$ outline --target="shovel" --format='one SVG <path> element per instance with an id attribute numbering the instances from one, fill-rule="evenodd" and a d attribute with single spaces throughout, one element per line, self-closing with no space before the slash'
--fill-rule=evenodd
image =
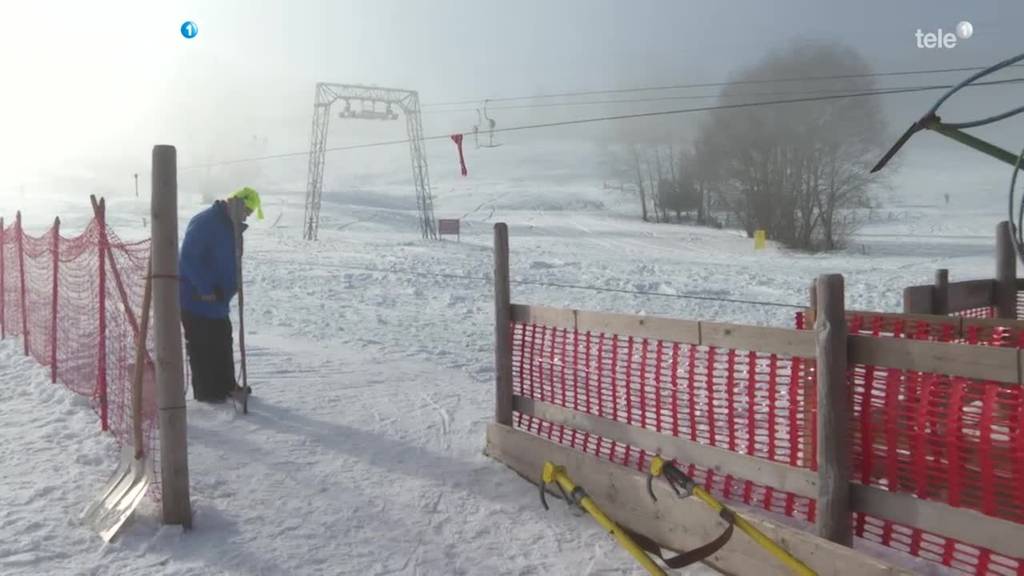
<path id="1" fill-rule="evenodd" d="M 143 499 L 152 480 L 153 472 L 150 459 L 146 458 L 142 420 L 143 390 L 143 380 L 146 361 L 146 345 L 151 303 L 151 269 L 148 269 L 146 278 L 140 323 L 136 346 L 132 388 L 133 446 L 122 447 L 120 464 L 108 481 L 99 495 L 82 513 L 81 520 L 96 530 L 104 541 L 108 542 L 115 536 Z"/>

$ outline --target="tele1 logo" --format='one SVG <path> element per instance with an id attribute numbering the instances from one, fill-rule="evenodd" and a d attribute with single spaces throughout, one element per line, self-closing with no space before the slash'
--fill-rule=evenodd
<path id="1" fill-rule="evenodd" d="M 934 32 L 924 32 L 920 29 L 916 30 L 915 35 L 917 47 L 929 49 L 940 48 L 950 49 L 956 47 L 959 41 L 969 39 L 974 33 L 973 25 L 967 21 L 961 21 L 956 25 L 955 32 L 944 32 L 941 28 Z"/>

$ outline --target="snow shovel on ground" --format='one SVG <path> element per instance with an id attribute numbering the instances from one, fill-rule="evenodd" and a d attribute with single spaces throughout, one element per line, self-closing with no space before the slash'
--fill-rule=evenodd
<path id="1" fill-rule="evenodd" d="M 96 530 L 104 541 L 110 542 L 141 502 L 149 487 L 153 476 L 152 464 L 145 451 L 142 421 L 143 381 L 147 357 L 146 347 L 151 299 L 151 270 L 147 270 L 141 315 L 136 346 L 132 388 L 133 444 L 122 447 L 120 464 L 97 498 L 91 502 L 81 515 L 81 520 Z"/>

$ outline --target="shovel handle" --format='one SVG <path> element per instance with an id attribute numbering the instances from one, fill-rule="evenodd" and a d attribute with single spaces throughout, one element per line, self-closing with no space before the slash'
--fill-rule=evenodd
<path id="1" fill-rule="evenodd" d="M 146 354 L 146 346 L 152 296 L 152 268 L 150 259 L 147 265 L 147 271 L 139 326 L 136 338 L 135 361 L 132 383 L 132 411 L 135 459 L 141 459 L 144 455 L 145 451 L 142 418 L 143 396 L 143 382 Z"/>

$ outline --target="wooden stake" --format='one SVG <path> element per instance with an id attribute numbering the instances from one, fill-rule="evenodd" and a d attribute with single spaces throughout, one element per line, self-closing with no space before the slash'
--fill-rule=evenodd
<path id="1" fill-rule="evenodd" d="M 100 408 L 101 429 L 106 432 L 109 428 L 109 420 L 107 358 L 106 267 L 109 243 L 107 238 L 105 214 L 105 200 L 101 198 L 97 201 L 96 196 L 90 196 L 94 212 L 94 217 L 98 225 L 99 235 L 97 250 L 98 264 L 97 270 L 98 284 L 98 328 L 97 343 L 98 347 L 97 386 Z"/>
<path id="2" fill-rule="evenodd" d="M 152 293 L 152 263 L 151 258 L 147 268 L 142 306 L 140 313 L 140 324 L 136 333 L 135 363 L 132 384 L 132 409 L 135 458 L 140 460 L 145 454 L 142 416 L 143 402 L 143 382 L 147 357 L 146 350 Z"/>
<path id="3" fill-rule="evenodd" d="M 935 275 L 934 288 L 932 302 L 932 314 L 939 315 L 945 315 L 949 314 L 949 294 L 948 269 L 937 269 Z"/>
<path id="4" fill-rule="evenodd" d="M 1003 221 L 997 225 L 996 259 L 997 263 L 996 275 L 995 306 L 998 318 L 1011 319 L 1016 317 L 1016 256 L 1012 241 L 1010 226 L 1009 222 Z"/>
<path id="5" fill-rule="evenodd" d="M 495 422 L 512 427 L 513 413 L 512 358 L 512 335 L 509 259 L 508 229 L 506 223 L 497 223 L 494 227 L 494 251 L 495 255 L 494 268 L 495 304 L 495 347 L 496 397 Z"/>
<path id="6" fill-rule="evenodd" d="M 52 232 L 53 233 L 51 250 L 52 254 L 52 289 L 51 312 L 50 338 L 51 383 L 57 383 L 58 359 L 58 313 L 59 291 L 59 264 L 60 258 L 59 254 L 60 242 L 60 220 L 58 216 L 55 220 Z"/>
<path id="7" fill-rule="evenodd" d="M 849 426 L 849 407 L 847 383 L 847 327 L 845 317 L 843 276 L 836 274 L 820 275 L 817 282 L 817 310 L 815 327 L 817 339 L 818 413 L 818 486 L 817 531 L 819 536 L 846 546 L 852 545 L 850 501 L 851 440 Z"/>
<path id="8" fill-rule="evenodd" d="M 22 334 L 25 356 L 30 355 L 29 346 L 28 317 L 29 312 L 27 306 L 24 255 L 24 233 L 22 223 L 21 211 L 16 212 L 16 225 L 17 243 L 19 266 L 20 288 L 20 302 L 22 326 Z"/>
<path id="9" fill-rule="evenodd" d="M 187 426 L 183 379 L 183 364 L 180 319 L 178 268 L 178 236 L 176 150 L 172 145 L 156 145 L 152 153 L 152 178 L 151 211 L 152 241 L 153 315 L 156 350 L 156 382 L 158 394 L 161 459 L 162 504 L 163 522 L 191 528 L 191 515 L 187 451 Z"/>

